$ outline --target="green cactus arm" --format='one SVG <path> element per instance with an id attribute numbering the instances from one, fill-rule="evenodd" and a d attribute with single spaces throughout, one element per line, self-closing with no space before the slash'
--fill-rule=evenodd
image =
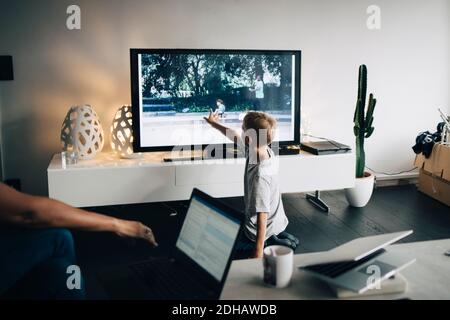
<path id="1" fill-rule="evenodd" d="M 376 100 L 373 95 L 372 92 L 369 96 L 369 100 L 367 113 L 366 120 L 370 120 L 373 116 L 374 110 L 376 104 Z"/>
<path id="2" fill-rule="evenodd" d="M 360 108 L 361 100 L 359 99 L 358 98 L 355 109 L 353 123 L 354 121 L 355 125 L 359 122 L 360 112 Z"/>
<path id="3" fill-rule="evenodd" d="M 358 87 L 358 100 L 362 100 L 363 105 L 365 105 L 366 101 L 367 85 L 367 68 L 364 64 L 359 67 Z"/>
<path id="4" fill-rule="evenodd" d="M 366 130 L 371 127 L 372 127 L 373 121 L 374 118 L 372 116 L 371 118 L 366 121 L 368 121 L 365 125 L 365 130 Z"/>
<path id="5" fill-rule="evenodd" d="M 371 127 L 367 128 L 365 135 L 365 138 L 369 138 L 372 134 L 374 131 L 374 127 Z"/>
<path id="6" fill-rule="evenodd" d="M 374 131 L 374 127 L 372 126 L 374 118 L 373 119 L 373 115 L 376 103 L 376 99 L 374 97 L 373 99 L 373 94 L 370 94 L 369 98 L 369 102 L 366 119 L 365 120 L 365 138 L 369 138 L 372 134 Z"/>
<path id="7" fill-rule="evenodd" d="M 355 110 L 354 123 L 354 134 L 357 138 L 361 133 L 360 130 L 365 130 L 363 129 L 364 123 L 364 106 L 362 100 L 358 99 Z"/>

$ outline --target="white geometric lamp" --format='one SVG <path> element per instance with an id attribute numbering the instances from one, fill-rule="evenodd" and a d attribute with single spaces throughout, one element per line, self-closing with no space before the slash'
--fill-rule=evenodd
<path id="1" fill-rule="evenodd" d="M 140 156 L 142 154 L 135 154 L 133 151 L 133 140 L 132 121 L 132 117 L 131 106 L 121 106 L 117 111 L 114 117 L 111 127 L 111 146 L 112 150 L 123 158 L 135 158 Z"/>
<path id="2" fill-rule="evenodd" d="M 84 105 L 82 106 L 75 106 L 70 108 L 63 122 L 61 130 L 61 142 L 63 151 L 68 151 L 75 152 L 79 160 L 86 160 L 94 158 L 97 153 L 101 151 L 104 145 L 104 133 L 99 119 L 97 114 L 90 105 Z"/>

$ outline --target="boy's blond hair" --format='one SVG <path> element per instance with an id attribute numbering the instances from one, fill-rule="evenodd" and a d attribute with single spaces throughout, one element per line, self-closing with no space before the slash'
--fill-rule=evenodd
<path id="1" fill-rule="evenodd" d="M 266 130 L 267 134 L 266 141 L 259 141 L 258 142 L 258 146 L 271 144 L 273 140 L 274 136 L 274 131 L 276 127 L 277 123 L 275 119 L 267 113 L 255 111 L 249 111 L 246 115 L 243 120 L 243 126 L 246 130 L 253 129 L 257 132 L 258 136 L 258 141 L 259 137 L 260 130 Z"/>

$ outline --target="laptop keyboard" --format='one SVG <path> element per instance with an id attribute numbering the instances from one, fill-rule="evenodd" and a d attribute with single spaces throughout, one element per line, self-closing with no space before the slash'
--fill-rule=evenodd
<path id="1" fill-rule="evenodd" d="M 205 287 L 193 279 L 192 280 L 192 275 L 190 275 L 181 268 L 176 266 L 176 263 L 168 259 L 159 259 L 155 260 L 150 260 L 131 265 L 129 266 L 136 276 L 146 284 L 149 288 L 151 293 L 151 297 L 155 299 L 194 299 L 201 296 L 206 296 Z"/>
<path id="2" fill-rule="evenodd" d="M 351 261 L 331 263 L 320 264 L 309 266 L 303 267 L 302 269 L 306 270 L 326 276 L 331 278 L 335 278 L 367 262 L 385 251 L 384 249 L 380 249 L 369 255 L 357 261 Z"/>

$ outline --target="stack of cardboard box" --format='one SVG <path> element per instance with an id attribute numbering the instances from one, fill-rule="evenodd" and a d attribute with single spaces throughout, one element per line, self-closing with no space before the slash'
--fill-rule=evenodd
<path id="1" fill-rule="evenodd" d="M 450 206 L 450 146 L 441 144 L 435 144 L 431 156 L 427 158 L 421 154 L 417 154 L 414 164 L 420 171 L 418 183 L 418 189 L 422 192 L 443 203 Z"/>

